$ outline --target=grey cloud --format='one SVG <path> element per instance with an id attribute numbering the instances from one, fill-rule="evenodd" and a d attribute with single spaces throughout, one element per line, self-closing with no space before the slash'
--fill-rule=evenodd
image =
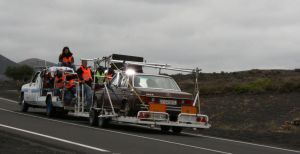
<path id="1" fill-rule="evenodd" d="M 257 68 L 292 68 L 299 67 L 300 22 L 299 17 L 300 11 L 298 7 L 300 2 L 295 0 L 256 0 L 252 1 L 244 0 L 229 0 L 225 1 L 215 0 L 166 0 L 162 1 L 152 0 L 113 0 L 109 1 L 101 0 L 46 0 L 42 1 L 38 0 L 18 1 L 0 0 L 0 53 L 12 59 L 18 61 L 33 57 L 42 58 L 56 62 L 62 47 L 68 45 L 73 51 L 77 60 L 83 57 L 101 57 L 116 52 L 126 54 L 145 56 L 149 61 L 167 63 L 174 63 L 175 65 L 191 67 L 198 66 L 202 67 L 204 71 L 230 71 Z"/>

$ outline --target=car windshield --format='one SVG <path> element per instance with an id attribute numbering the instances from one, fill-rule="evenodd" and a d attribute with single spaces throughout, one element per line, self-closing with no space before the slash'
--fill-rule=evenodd
<path id="1" fill-rule="evenodd" d="M 171 78 L 169 77 L 160 76 L 146 75 L 136 75 L 134 78 L 134 87 L 141 88 L 153 88 L 166 89 L 180 91 L 180 89 L 176 82 Z"/>

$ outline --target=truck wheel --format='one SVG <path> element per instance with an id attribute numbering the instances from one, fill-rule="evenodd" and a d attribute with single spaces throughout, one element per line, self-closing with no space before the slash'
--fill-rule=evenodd
<path id="1" fill-rule="evenodd" d="M 98 126 L 99 124 L 99 120 L 98 116 L 99 114 L 96 110 L 92 109 L 91 109 L 89 113 L 89 124 L 92 126 Z"/>
<path id="2" fill-rule="evenodd" d="M 22 94 L 20 98 L 20 103 L 21 107 L 20 105 L 20 111 L 23 112 L 27 112 L 29 108 L 29 105 L 25 102 L 24 97 L 24 95 Z"/>
<path id="3" fill-rule="evenodd" d="M 53 106 L 51 98 L 47 98 L 46 103 L 46 115 L 49 117 L 53 117 L 53 116 L 55 112 L 55 108 Z"/>
<path id="4" fill-rule="evenodd" d="M 161 131 L 164 133 L 166 133 L 170 130 L 170 126 L 162 126 L 164 125 L 160 126 L 161 127 Z"/>
<path id="5" fill-rule="evenodd" d="M 182 130 L 182 127 L 172 127 L 172 132 L 175 134 L 180 134 Z"/>

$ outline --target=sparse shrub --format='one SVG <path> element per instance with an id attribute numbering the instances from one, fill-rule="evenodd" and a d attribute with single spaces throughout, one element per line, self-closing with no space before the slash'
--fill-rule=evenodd
<path id="1" fill-rule="evenodd" d="M 300 69 L 294 69 L 295 72 L 300 72 Z"/>
<path id="2" fill-rule="evenodd" d="M 255 81 L 247 83 L 241 84 L 236 86 L 235 91 L 235 92 L 240 93 L 259 93 L 264 92 L 268 90 L 272 89 L 272 80 L 267 78 L 259 78 L 261 79 L 256 79 Z"/>

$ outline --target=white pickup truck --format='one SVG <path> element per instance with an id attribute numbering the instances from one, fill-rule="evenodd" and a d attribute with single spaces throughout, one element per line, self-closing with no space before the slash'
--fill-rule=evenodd
<path id="1" fill-rule="evenodd" d="M 23 112 L 27 112 L 30 107 L 37 108 L 46 108 L 46 112 L 49 116 L 53 113 L 54 109 L 63 109 L 63 104 L 59 96 L 54 95 L 55 93 L 55 89 L 53 83 L 53 79 L 51 84 L 50 80 L 51 81 L 48 77 L 50 76 L 54 79 L 55 72 L 58 70 L 65 72 L 67 72 L 74 73 L 73 69 L 66 67 L 49 67 L 51 68 L 44 69 L 41 71 L 36 72 L 31 81 L 31 82 L 26 84 L 22 86 L 20 96 L 20 110 Z"/>

